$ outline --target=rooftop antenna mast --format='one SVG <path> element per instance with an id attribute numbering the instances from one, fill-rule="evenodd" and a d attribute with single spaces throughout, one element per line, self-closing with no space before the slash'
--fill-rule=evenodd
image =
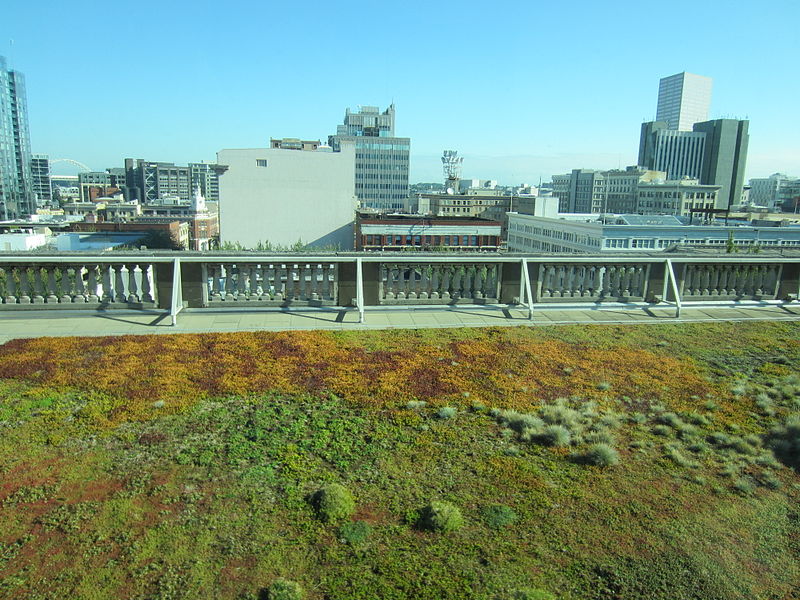
<path id="1" fill-rule="evenodd" d="M 458 152 L 453 150 L 445 150 L 441 159 L 443 166 L 443 170 L 445 178 L 445 185 L 447 193 L 451 195 L 457 192 L 462 170 L 463 157 L 458 157 Z"/>

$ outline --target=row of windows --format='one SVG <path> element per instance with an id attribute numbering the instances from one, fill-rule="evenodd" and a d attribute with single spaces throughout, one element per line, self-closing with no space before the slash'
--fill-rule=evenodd
<path id="1" fill-rule="evenodd" d="M 390 160 L 408 162 L 410 158 L 406 155 L 393 154 L 379 153 L 359 153 L 357 152 L 355 157 L 358 161 L 359 159 L 363 160 L 366 159 L 387 161 Z"/>
<path id="2" fill-rule="evenodd" d="M 357 149 L 378 150 L 410 152 L 410 144 L 394 143 L 379 143 L 363 142 L 359 139 L 356 143 Z"/>
<path id="3" fill-rule="evenodd" d="M 414 245 L 418 246 L 422 245 L 443 246 L 498 246 L 498 236 L 443 235 L 445 236 L 436 235 L 366 235 L 362 237 L 362 243 L 369 246 L 391 246 Z"/>
<path id="4" fill-rule="evenodd" d="M 407 177 L 403 175 L 382 174 L 374 173 L 356 173 L 355 176 L 356 179 L 373 179 L 388 180 L 403 181 L 407 181 Z"/>

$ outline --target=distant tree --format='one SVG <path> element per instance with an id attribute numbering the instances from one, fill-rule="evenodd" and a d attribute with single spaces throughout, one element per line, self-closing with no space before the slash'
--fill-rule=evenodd
<path id="1" fill-rule="evenodd" d="M 150 230 L 136 243 L 141 246 L 145 246 L 149 249 L 184 250 L 184 248 L 169 232 L 162 230 Z"/>

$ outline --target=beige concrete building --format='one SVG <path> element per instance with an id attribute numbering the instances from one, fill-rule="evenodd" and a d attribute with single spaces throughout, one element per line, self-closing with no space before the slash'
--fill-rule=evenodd
<path id="1" fill-rule="evenodd" d="M 353 225 L 356 206 L 355 185 L 355 146 L 344 141 L 336 153 L 326 146 L 315 149 L 258 148 L 254 149 L 226 149 L 218 152 L 218 163 L 228 167 L 227 172 L 220 177 L 220 231 L 221 243 L 241 244 L 244 248 L 256 248 L 258 244 L 268 242 L 274 246 L 291 246 L 298 242 L 315 247 L 337 247 L 344 250 L 353 249 L 354 234 Z"/>

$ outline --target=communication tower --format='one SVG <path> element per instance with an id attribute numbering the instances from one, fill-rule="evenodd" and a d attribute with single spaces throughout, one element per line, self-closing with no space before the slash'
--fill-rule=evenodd
<path id="1" fill-rule="evenodd" d="M 458 152 L 453 150 L 445 150 L 441 159 L 443 164 L 443 170 L 445 177 L 445 186 L 448 194 L 453 194 L 457 193 L 462 169 L 463 157 L 458 157 Z"/>

